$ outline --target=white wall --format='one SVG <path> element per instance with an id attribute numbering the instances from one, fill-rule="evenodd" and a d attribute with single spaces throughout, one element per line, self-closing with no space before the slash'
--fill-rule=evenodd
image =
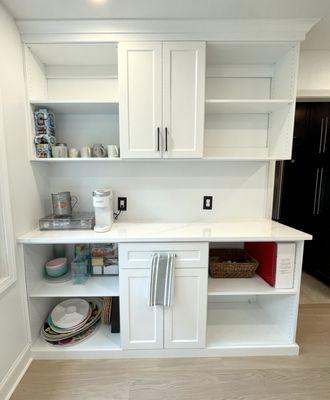
<path id="1" fill-rule="evenodd" d="M 49 178 L 51 192 L 69 190 L 73 194 L 79 195 L 80 211 L 88 211 L 92 209 L 92 191 L 96 188 L 112 188 L 116 195 L 128 197 L 128 211 L 119 216 L 121 221 L 129 219 L 152 219 L 168 221 L 216 220 L 220 218 L 265 218 L 267 208 L 266 199 L 267 193 L 268 163 L 262 162 L 214 162 L 192 161 L 164 161 L 132 161 L 98 164 L 60 164 L 51 166 Z M 203 195 L 213 195 L 213 211 L 202 210 Z M 45 202 L 50 206 L 50 199 Z"/>
<path id="2" fill-rule="evenodd" d="M 44 171 L 34 172 L 27 158 L 25 98 L 25 91 L 22 60 L 22 51 L 19 34 L 13 21 L 4 8 L 0 4 L 0 43 L 1 49 L 0 72 L 0 86 L 3 97 L 4 119 L 9 174 L 10 192 L 12 204 L 14 229 L 16 236 L 34 227 L 37 221 L 39 214 L 43 214 L 39 194 L 43 192 L 45 183 L 42 176 Z M 0 315 L 1 319 L 0 340 L 0 398 L 4 400 L 8 383 L 6 379 L 9 371 L 26 347 L 28 340 L 28 335 L 26 325 L 26 316 L 23 272 L 18 256 L 18 281 L 0 296 Z"/>
<path id="3" fill-rule="evenodd" d="M 304 91 L 324 91 L 330 93 L 330 51 L 322 50 L 307 50 L 301 52 L 300 57 L 300 62 L 298 78 L 298 94 Z"/>

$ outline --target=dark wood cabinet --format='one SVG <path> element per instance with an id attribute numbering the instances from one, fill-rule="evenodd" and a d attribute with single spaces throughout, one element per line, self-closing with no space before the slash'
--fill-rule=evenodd
<path id="1" fill-rule="evenodd" d="M 330 132 L 330 103 L 297 103 L 295 118 L 292 159 L 288 161 L 280 161 L 277 166 L 278 175 L 276 179 L 277 188 L 274 193 L 281 193 L 274 200 L 274 219 L 286 224 L 305 231 L 313 235 L 313 240 L 305 243 L 305 247 L 303 267 L 306 271 L 330 285 L 330 238 Z"/>

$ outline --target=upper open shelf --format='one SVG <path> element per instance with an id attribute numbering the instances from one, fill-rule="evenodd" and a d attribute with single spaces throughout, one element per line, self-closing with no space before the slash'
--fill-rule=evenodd
<path id="1" fill-rule="evenodd" d="M 47 101 L 39 100 L 30 101 L 31 106 L 40 108 L 44 107 L 48 108 L 55 113 L 62 114 L 118 114 L 119 110 L 119 106 L 118 102 L 102 101 L 93 101 L 71 100 L 51 100 Z"/>
<path id="2" fill-rule="evenodd" d="M 293 104 L 293 101 L 285 99 L 283 100 L 252 100 L 246 99 L 242 100 L 212 99 L 206 99 L 206 113 L 209 114 L 227 113 L 234 114 L 246 113 L 251 114 L 267 114 L 288 106 Z"/>

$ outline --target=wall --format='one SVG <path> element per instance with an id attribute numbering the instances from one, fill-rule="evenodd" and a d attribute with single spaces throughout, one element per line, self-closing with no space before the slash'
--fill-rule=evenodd
<path id="1" fill-rule="evenodd" d="M 147 162 L 139 161 L 130 161 L 99 164 L 69 164 L 63 163 L 51 166 L 49 178 L 51 192 L 68 190 L 79 197 L 80 211 L 88 211 L 92 209 L 92 191 L 97 188 L 113 188 L 116 196 L 124 196 L 128 198 L 128 211 L 119 216 L 121 221 L 129 219 L 153 219 L 167 221 L 215 220 L 221 218 L 266 218 L 267 201 L 268 163 L 262 162 L 221 162 L 160 160 Z M 203 195 L 213 195 L 213 211 L 202 210 Z M 46 200 L 49 208 L 50 201 Z"/>
<path id="2" fill-rule="evenodd" d="M 330 92 L 330 51 L 322 50 L 307 50 L 301 52 L 300 57 L 300 63 L 298 79 L 298 92 L 313 90 L 314 91 L 324 91 L 324 94 L 329 96 Z M 328 94 L 326 93 L 328 90 Z"/>
<path id="3" fill-rule="evenodd" d="M 22 51 L 19 34 L 15 23 L 0 3 L 0 27 L 1 49 L 0 74 L 0 86 L 3 97 L 4 120 L 8 163 L 11 203 L 12 203 L 14 231 L 16 236 L 33 228 L 38 220 L 39 215 L 44 213 L 41 207 L 42 189 L 45 185 L 44 171 L 34 171 L 27 160 L 25 93 L 22 58 Z M 26 325 L 26 306 L 24 288 L 25 286 L 21 261 L 17 253 L 18 275 L 18 281 L 0 296 L 0 314 L 1 318 L 0 341 L 0 398 L 4 399 L 12 383 L 9 376 L 9 372 L 20 360 L 28 343 L 28 335 Z"/>

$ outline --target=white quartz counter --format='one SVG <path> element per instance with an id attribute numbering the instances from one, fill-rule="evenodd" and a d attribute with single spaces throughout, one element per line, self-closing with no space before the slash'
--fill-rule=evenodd
<path id="1" fill-rule="evenodd" d="M 111 230 L 106 233 L 96 233 L 91 230 L 49 231 L 44 231 L 34 230 L 23 235 L 18 238 L 18 243 L 31 244 L 82 243 L 132 242 L 149 242 L 172 241 L 180 242 L 187 241 L 224 242 L 251 241 L 294 241 L 311 240 L 313 236 L 268 219 L 262 219 L 260 220 L 239 220 L 205 223 L 205 222 L 171 223 L 144 221 L 118 222 L 114 224 Z"/>

